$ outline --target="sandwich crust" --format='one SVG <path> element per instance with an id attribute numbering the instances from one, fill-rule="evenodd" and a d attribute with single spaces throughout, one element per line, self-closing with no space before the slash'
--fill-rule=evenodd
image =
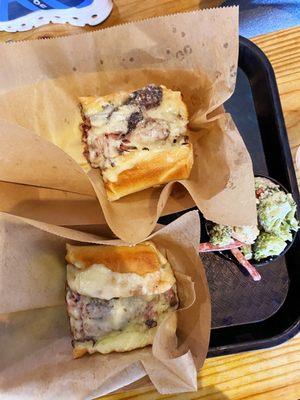
<path id="1" fill-rule="evenodd" d="M 99 245 L 93 246 L 77 246 L 67 245 L 67 281 L 70 288 L 74 291 L 82 295 L 108 300 L 115 297 L 125 297 L 160 294 L 171 288 L 175 282 L 175 278 L 171 266 L 165 258 L 156 248 L 152 242 L 145 242 L 134 246 L 103 246 Z"/>
<path id="2" fill-rule="evenodd" d="M 73 358 L 75 359 L 83 357 L 87 352 L 88 354 L 88 352 L 87 348 L 78 346 L 75 346 L 73 349 Z"/>
<path id="3" fill-rule="evenodd" d="M 79 246 L 75 246 L 67 244 L 67 253 L 66 258 L 67 262 L 81 269 L 88 268 L 96 264 L 101 264 L 110 269 L 111 271 L 119 273 L 134 273 L 142 276 L 146 274 L 155 272 L 159 270 L 162 262 L 154 245 L 150 242 L 146 242 L 133 246 L 107 246 L 101 245 Z"/>
<path id="4" fill-rule="evenodd" d="M 111 202 L 127 195 L 158 185 L 164 184 L 176 180 L 188 179 L 193 163 L 193 148 L 191 143 L 183 145 L 168 147 L 161 146 L 160 151 L 142 151 L 144 156 L 139 158 L 132 168 L 125 168 L 122 172 L 117 175 L 117 181 L 106 180 L 105 171 L 103 175 L 108 198 Z M 134 153 L 129 154 L 124 156 L 124 160 L 121 161 L 120 166 L 126 165 L 130 166 L 132 164 L 131 159 Z"/>

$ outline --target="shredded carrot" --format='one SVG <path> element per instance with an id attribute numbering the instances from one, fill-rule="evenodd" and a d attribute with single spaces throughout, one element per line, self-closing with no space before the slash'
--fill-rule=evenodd
<path id="1" fill-rule="evenodd" d="M 241 251 L 237 248 L 233 249 L 231 249 L 231 252 L 238 261 L 248 272 L 253 279 L 255 281 L 259 281 L 261 280 L 261 276 L 255 268 L 245 257 Z"/>
<path id="2" fill-rule="evenodd" d="M 207 252 L 220 251 L 229 250 L 244 246 L 245 244 L 241 242 L 236 240 L 231 243 L 227 245 L 222 246 L 218 245 L 213 245 L 212 243 L 208 242 L 204 243 L 200 243 L 199 248 L 199 252 Z"/>

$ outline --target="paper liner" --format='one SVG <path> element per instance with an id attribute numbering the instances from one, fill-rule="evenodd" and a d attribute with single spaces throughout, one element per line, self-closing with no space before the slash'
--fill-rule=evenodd
<path id="1" fill-rule="evenodd" d="M 21 184 L 17 184 L 0 181 L 0 210 L 15 215 L 27 218 L 34 218 L 40 221 L 50 223 L 61 225 L 88 225 L 99 224 L 106 225 L 104 217 L 98 202 L 97 198 L 63 191 Z"/>
<path id="2" fill-rule="evenodd" d="M 190 196 L 206 217 L 216 222 L 231 225 L 256 225 L 256 212 L 252 163 L 246 148 L 230 116 L 224 113 L 221 106 L 231 95 L 234 89 L 236 77 L 238 45 L 238 8 L 232 7 L 179 14 L 137 22 L 86 34 L 52 40 L 0 45 L 0 118 L 8 121 L 0 131 L 3 145 L 0 149 L 0 162 L 1 180 L 59 189 L 98 197 L 106 222 L 117 236 L 128 242 L 140 241 L 150 234 L 161 214 L 191 207 Z M 150 83 L 163 84 L 172 89 L 181 91 L 189 111 L 191 136 L 194 146 L 195 161 L 190 178 L 180 183 L 188 190 L 178 192 L 179 184 L 170 184 L 160 188 L 153 188 L 127 196 L 112 203 L 108 202 L 99 169 L 91 169 L 82 155 L 81 133 L 79 127 L 81 119 L 78 103 L 78 96 L 100 95 L 138 88 Z M 21 136 L 25 142 L 26 154 L 24 158 L 17 157 L 23 151 L 20 146 Z M 2 168 L 4 158 L 12 168 Z M 21 132 L 17 125 L 30 130 Z M 51 141 L 56 147 L 51 145 L 44 140 Z M 15 129 L 8 122 L 15 124 Z"/>
<path id="3" fill-rule="evenodd" d="M 12 398 L 20 396 L 24 399 L 43 397 L 43 399 L 66 398 L 82 399 L 117 389 L 139 379 L 147 374 L 157 389 L 162 393 L 173 393 L 197 390 L 196 372 L 204 362 L 208 346 L 210 327 L 210 297 L 203 267 L 197 252 L 200 232 L 199 218 L 197 212 L 189 212 L 169 225 L 155 232 L 150 238 L 169 259 L 175 272 L 178 286 L 181 308 L 164 321 L 158 330 L 153 346 L 127 353 L 117 354 L 88 356 L 73 361 L 67 314 L 64 303 L 65 269 L 64 255 L 66 242 L 121 244 L 121 240 L 107 240 L 94 235 L 1 213 L 0 218 L 1 261 L 0 266 L 0 276 L 2 298 L 0 308 L 1 374 L 1 398 Z M 178 348 L 176 344 L 176 315 L 178 330 Z"/>
<path id="4" fill-rule="evenodd" d="M 18 183 L 64 190 L 75 193 L 79 193 L 94 196 L 94 192 L 90 183 L 86 175 L 80 166 L 72 158 L 62 151 L 56 146 L 33 133 L 27 131 L 27 130 L 9 123 L 7 120 L 0 121 L 1 126 L 0 143 L 1 152 L 4 156 L 0 158 L 0 180 L 10 182 Z"/>

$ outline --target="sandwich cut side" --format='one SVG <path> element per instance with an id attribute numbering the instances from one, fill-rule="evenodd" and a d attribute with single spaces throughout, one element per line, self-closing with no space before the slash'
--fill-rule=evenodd
<path id="1" fill-rule="evenodd" d="M 83 134 L 84 154 L 93 168 L 100 168 L 109 201 L 113 201 L 129 194 L 172 181 L 188 178 L 193 164 L 193 149 L 187 132 L 188 114 L 180 92 L 171 90 L 161 85 L 152 84 L 133 92 L 122 92 L 101 97 L 80 97 L 83 120 L 82 128 Z"/>
<path id="2" fill-rule="evenodd" d="M 123 352 L 147 346 L 152 344 L 158 327 L 165 318 L 178 307 L 178 301 L 175 277 L 169 263 L 157 249 L 152 242 L 146 242 L 132 247 L 122 246 L 77 246 L 67 245 L 67 291 L 66 298 L 72 336 L 73 353 L 75 358 L 80 357 L 87 353 L 91 354 L 97 352 L 104 354 L 112 352 Z"/>

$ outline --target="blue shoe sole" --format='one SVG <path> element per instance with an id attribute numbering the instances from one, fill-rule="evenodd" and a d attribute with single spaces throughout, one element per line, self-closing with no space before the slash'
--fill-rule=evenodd
<path id="1" fill-rule="evenodd" d="M 111 0 L 0 0 L 0 29 L 11 32 L 28 30 L 48 23 L 68 23 L 73 25 L 82 26 L 87 24 L 92 25 L 98 24 L 108 17 L 112 9 L 113 5 Z"/>

